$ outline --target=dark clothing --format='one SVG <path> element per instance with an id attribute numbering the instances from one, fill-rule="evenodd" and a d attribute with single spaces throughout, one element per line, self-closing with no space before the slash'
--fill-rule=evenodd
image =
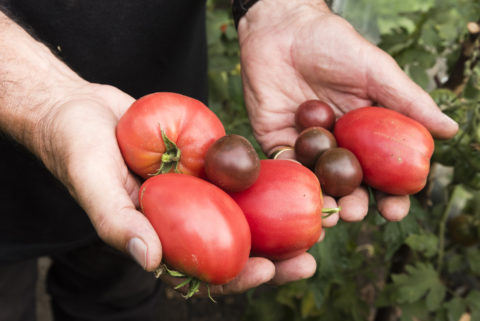
<path id="1" fill-rule="evenodd" d="M 159 91 L 170 91 L 184 94 L 206 102 L 207 91 L 206 70 L 205 2 L 200 0 L 0 0 L 0 5 L 6 8 L 10 15 L 38 39 L 45 43 L 76 72 L 89 81 L 113 85 L 137 98 L 148 93 Z M 40 162 L 21 147 L 0 135 L 0 262 L 31 258 L 52 253 L 57 253 L 90 243 L 97 237 L 87 217 L 70 196 L 64 187 L 44 169 Z"/>
<path id="2" fill-rule="evenodd" d="M 129 257 L 103 244 L 98 238 L 87 216 L 58 181 L 29 152 L 0 133 L 0 321 L 34 320 L 34 287 L 36 280 L 36 257 L 47 255 L 53 259 L 48 280 L 48 287 L 56 320 L 108 320 L 112 321 L 157 320 L 153 307 L 158 306 L 158 284 L 152 274 L 144 271 Z M 113 85 L 136 98 L 157 91 L 172 91 L 194 97 L 206 103 L 207 93 L 207 82 L 205 20 L 205 1 L 199 0 L 0 0 L 0 4 L 12 18 L 38 39 L 46 44 L 75 71 L 88 81 Z"/>
<path id="3" fill-rule="evenodd" d="M 160 319 L 161 283 L 155 281 L 153 274 L 145 271 L 128 257 L 100 243 L 95 243 L 91 245 L 80 248 L 61 255 L 54 255 L 52 264 L 48 272 L 47 287 L 51 297 L 51 304 L 55 321 L 156 321 Z M 30 321 L 35 320 L 35 286 L 37 278 L 37 263 L 35 259 L 0 265 L 0 321 Z"/>

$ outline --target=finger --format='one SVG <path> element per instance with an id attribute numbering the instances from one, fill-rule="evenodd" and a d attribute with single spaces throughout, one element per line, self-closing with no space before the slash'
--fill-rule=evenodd
<path id="1" fill-rule="evenodd" d="M 368 83 L 368 94 L 375 101 L 381 105 L 392 109 L 402 113 L 420 122 L 431 132 L 434 137 L 442 139 L 450 138 L 454 136 L 458 130 L 458 124 L 447 116 L 443 114 L 431 97 L 419 86 L 408 77 L 397 64 L 394 59 L 384 52 L 373 46 L 372 51 L 368 56 L 369 58 Z"/>
<path id="2" fill-rule="evenodd" d="M 390 221 L 400 221 L 408 214 L 410 206 L 410 197 L 407 195 L 390 195 L 377 191 L 376 190 L 375 196 L 377 203 L 377 208 L 384 218 Z"/>
<path id="3" fill-rule="evenodd" d="M 338 213 L 329 214 L 327 215 L 323 214 L 322 221 L 322 226 L 325 227 L 332 227 L 336 225 L 339 219 L 339 213 L 337 212 Z M 323 203 L 323 208 L 334 208 L 338 207 L 337 203 L 333 197 L 327 195 L 323 195 L 324 205 Z"/>
<path id="4" fill-rule="evenodd" d="M 244 268 L 236 278 L 230 282 L 224 285 L 220 285 L 210 286 L 210 291 L 212 295 L 220 295 L 242 293 L 249 289 L 257 287 L 264 283 L 268 282 L 275 276 L 275 266 L 270 260 L 259 257 L 251 257 Z"/>
<path id="5" fill-rule="evenodd" d="M 341 209 L 340 212 L 340 218 L 345 221 L 352 222 L 359 221 L 363 219 L 367 215 L 368 211 L 368 206 L 369 196 L 366 187 L 360 186 L 352 193 L 343 197 L 338 200 L 338 204 Z"/>
<path id="6" fill-rule="evenodd" d="M 275 262 L 276 272 L 274 277 L 271 282 L 273 284 L 279 285 L 298 280 L 303 279 L 309 278 L 315 274 L 316 268 L 316 262 L 312 255 L 308 253 L 304 253 L 293 258 L 277 262 Z"/>
<path id="7" fill-rule="evenodd" d="M 160 264 L 162 253 L 160 241 L 157 234 L 145 216 L 135 209 L 134 196 L 138 191 L 138 186 L 128 171 L 116 144 L 114 129 L 115 119 L 109 119 L 106 115 L 103 120 L 98 120 L 101 124 L 91 127 L 96 129 L 95 135 L 91 134 L 86 126 L 73 127 L 67 134 L 82 135 L 82 139 L 71 138 L 69 146 L 68 169 L 68 179 L 64 180 L 72 194 L 88 215 L 99 236 L 107 243 L 122 251 L 130 253 L 135 260 L 145 269 L 150 271 L 155 269 Z M 106 126 L 107 118 L 111 122 L 110 126 Z M 90 118 L 90 124 L 95 121 Z"/>

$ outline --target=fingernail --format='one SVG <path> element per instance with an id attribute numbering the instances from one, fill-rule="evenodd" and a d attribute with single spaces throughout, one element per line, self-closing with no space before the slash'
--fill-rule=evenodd
<path id="1" fill-rule="evenodd" d="M 147 247 L 145 243 L 140 239 L 137 237 L 133 237 L 135 238 L 130 239 L 127 245 L 127 250 L 130 254 L 137 262 L 144 269 L 146 269 L 146 263 Z"/>

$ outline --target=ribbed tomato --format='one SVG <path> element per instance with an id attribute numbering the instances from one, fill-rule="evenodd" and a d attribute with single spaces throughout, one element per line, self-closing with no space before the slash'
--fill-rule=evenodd
<path id="1" fill-rule="evenodd" d="M 164 92 L 147 95 L 135 101 L 118 122 L 116 132 L 117 140 L 125 162 L 132 171 L 143 178 L 147 178 L 155 174 L 176 171 L 195 176 L 204 176 L 204 160 L 207 150 L 216 140 L 225 135 L 224 127 L 218 117 L 200 101 L 180 94 Z"/>

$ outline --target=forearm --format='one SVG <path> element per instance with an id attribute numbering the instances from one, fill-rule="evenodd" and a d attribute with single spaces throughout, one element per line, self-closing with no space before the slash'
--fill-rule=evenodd
<path id="1" fill-rule="evenodd" d="M 52 53 L 47 47 L 33 38 L 23 29 L 0 11 L 0 130 L 39 156 L 42 152 L 43 145 L 42 130 L 42 120 L 47 117 L 59 100 L 84 81 L 56 57 Z"/>

